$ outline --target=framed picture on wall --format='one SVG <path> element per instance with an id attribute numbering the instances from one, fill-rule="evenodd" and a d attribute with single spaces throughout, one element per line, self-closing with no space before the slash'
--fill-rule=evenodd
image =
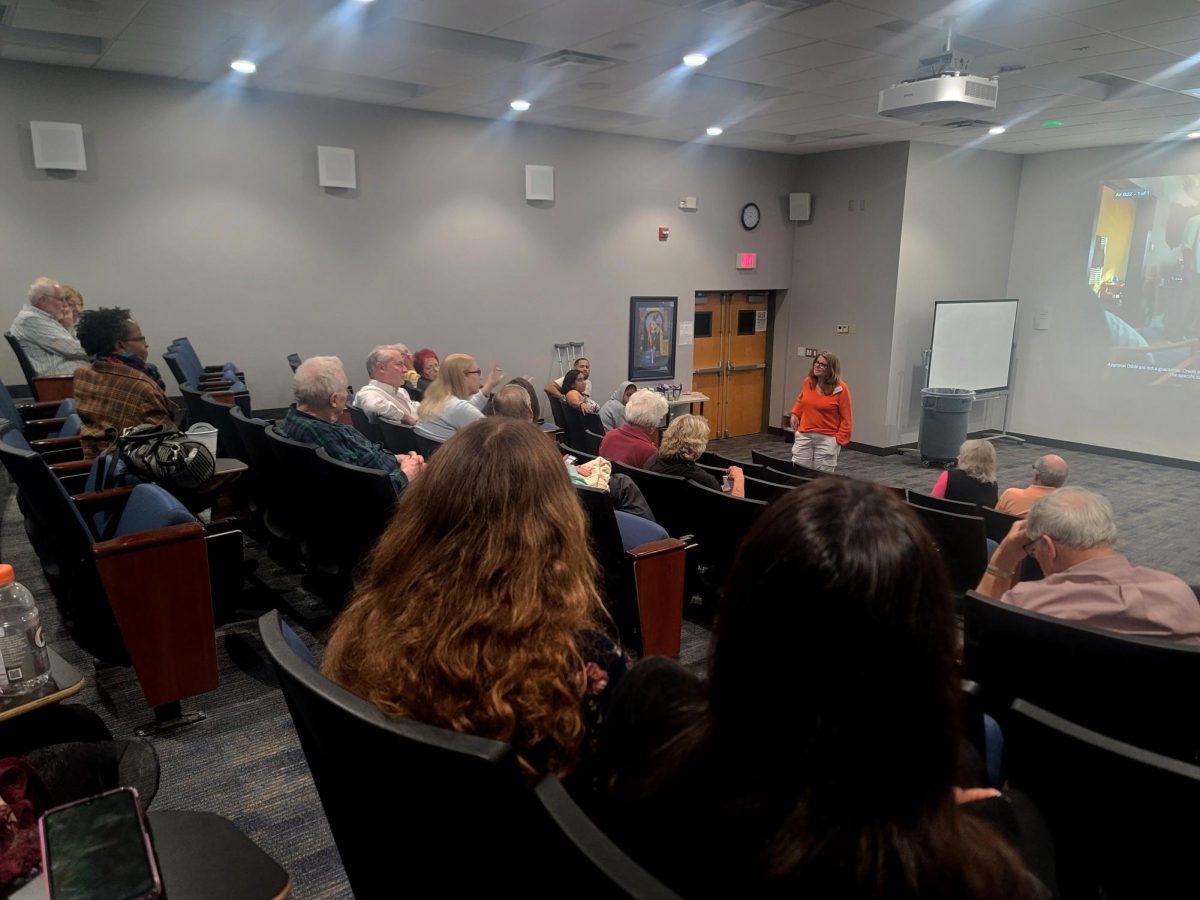
<path id="1" fill-rule="evenodd" d="M 677 297 L 631 297 L 628 380 L 673 379 L 675 372 Z"/>

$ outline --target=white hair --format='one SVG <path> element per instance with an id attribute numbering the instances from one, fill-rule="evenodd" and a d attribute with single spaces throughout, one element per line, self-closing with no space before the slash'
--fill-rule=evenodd
<path id="1" fill-rule="evenodd" d="M 373 379 L 375 376 L 375 370 L 376 366 L 389 360 L 393 353 L 400 355 L 403 351 L 400 345 L 381 345 L 374 348 L 366 359 L 366 369 L 369 377 Z"/>
<path id="2" fill-rule="evenodd" d="M 1108 500 L 1099 494 L 1079 487 L 1063 487 L 1047 495 L 1033 505 L 1026 520 L 1026 534 L 1030 541 L 1048 536 L 1066 548 L 1077 550 L 1087 550 L 1098 546 L 1115 544 L 1117 536 L 1113 510 Z"/>
<path id="3" fill-rule="evenodd" d="M 47 277 L 38 277 L 31 285 L 28 292 L 28 301 L 30 305 L 37 306 L 39 300 L 46 295 L 57 299 L 60 295 L 60 286 L 55 280 Z"/>
<path id="4" fill-rule="evenodd" d="M 667 401 L 660 393 L 647 389 L 639 389 L 627 401 L 625 409 L 625 420 L 632 425 L 648 428 L 656 427 L 667 413 L 669 407 Z"/>
<path id="5" fill-rule="evenodd" d="M 1056 457 L 1041 456 L 1033 464 L 1033 468 L 1038 477 L 1039 482 L 1043 485 L 1051 487 L 1060 487 L 1066 482 L 1068 475 L 1068 470 L 1066 462 Z"/>
<path id="6" fill-rule="evenodd" d="M 340 358 L 333 356 L 317 356 L 305 360 L 297 369 L 293 378 L 293 392 L 298 404 L 313 407 L 327 407 L 331 396 L 342 389 L 341 381 L 344 376 L 344 368 Z"/>

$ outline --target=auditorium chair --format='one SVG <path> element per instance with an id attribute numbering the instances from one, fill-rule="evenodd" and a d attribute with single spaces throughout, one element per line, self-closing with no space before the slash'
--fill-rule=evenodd
<path id="1" fill-rule="evenodd" d="M 584 465 L 592 461 L 598 457 L 587 452 L 573 447 L 564 442 L 560 442 L 555 444 L 559 451 L 564 457 L 568 455 L 575 457 L 575 465 Z"/>
<path id="2" fill-rule="evenodd" d="M 962 600 L 964 676 L 982 685 L 985 709 L 1002 723 L 1011 702 L 1019 697 L 1081 725 L 1118 739 L 1191 764 L 1200 763 L 1200 717 L 1196 713 L 1200 682 L 1200 647 L 1117 633 L 1028 611 L 969 591 Z"/>
<path id="3" fill-rule="evenodd" d="M 39 402 L 18 406 L 5 385 L 0 380 L 0 418 L 4 419 L 23 432 L 29 440 L 56 436 L 66 416 L 75 411 L 75 403 L 72 397 L 60 400 Z"/>
<path id="4" fill-rule="evenodd" d="M 770 466 L 763 466 L 754 477 L 763 481 L 767 481 L 791 487 L 795 487 L 814 479 L 810 477 L 801 476 L 791 471 L 790 463 L 787 471 L 774 468 Z"/>
<path id="5" fill-rule="evenodd" d="M 57 402 L 73 396 L 74 381 L 73 375 L 51 376 L 38 376 L 27 355 L 17 339 L 10 333 L 6 332 L 5 337 L 13 351 L 25 377 L 32 396 L 37 402 Z M 86 365 L 84 361 L 79 361 L 80 366 Z"/>
<path id="6" fill-rule="evenodd" d="M 0 457 L 39 521 L 45 542 L 42 551 L 52 556 L 47 574 L 66 627 L 78 645 L 106 664 L 132 665 L 147 702 L 155 711 L 155 731 L 201 720 L 201 713 L 181 714 L 180 700 L 217 688 L 213 601 L 210 586 L 208 541 L 242 544 L 240 531 L 207 536 L 203 525 L 160 486 L 145 484 L 71 497 L 40 456 L 0 441 Z M 100 541 L 87 522 L 102 509 L 116 518 L 111 535 Z"/>
<path id="7" fill-rule="evenodd" d="M 589 428 L 585 430 L 585 438 L 587 442 L 588 451 L 599 456 L 599 449 L 600 445 L 603 440 L 604 434 L 596 432 Z"/>
<path id="8" fill-rule="evenodd" d="M 657 521 L 672 537 L 683 538 L 692 533 L 693 524 L 684 509 L 687 497 L 687 480 L 682 476 L 662 474 L 612 460 L 612 473 L 627 475 L 640 489 Z"/>
<path id="9" fill-rule="evenodd" d="M 414 427 L 406 425 L 397 425 L 384 421 L 379 421 L 377 425 L 380 431 L 383 445 L 387 450 L 394 454 L 406 454 L 410 452 L 420 452 L 420 447 Z"/>
<path id="10" fill-rule="evenodd" d="M 238 406 L 247 416 L 251 415 L 251 398 L 243 383 L 235 382 L 222 387 L 200 389 L 188 384 L 181 384 L 180 389 L 185 405 L 189 426 L 204 422 L 215 425 L 206 418 L 208 408 L 203 402 L 202 398 L 206 394 L 215 400 Z"/>
<path id="11" fill-rule="evenodd" d="M 393 716 L 328 680 L 315 668 L 311 653 L 274 611 L 259 619 L 260 636 L 276 674 L 354 896 L 364 900 L 395 897 L 407 885 L 421 895 L 542 897 L 633 898 L 668 900 L 676 896 L 625 855 L 580 809 L 557 778 L 548 774 L 531 786 L 510 745 Z"/>
<path id="12" fill-rule="evenodd" d="M 766 453 L 759 450 L 751 450 L 751 458 L 754 463 L 766 467 L 770 467 L 778 471 L 785 472 L 790 472 L 792 469 L 792 462 L 790 456 L 785 457 L 781 457 Z"/>
<path id="13" fill-rule="evenodd" d="M 577 485 L 576 490 L 589 521 L 593 554 L 600 566 L 600 588 L 610 614 L 618 627 L 622 641 L 640 655 L 679 656 L 686 569 L 685 542 L 672 538 L 662 538 L 626 550 L 610 494 L 605 490 Z"/>
<path id="14" fill-rule="evenodd" d="M 999 543 L 1008 535 L 1013 524 L 1020 520 L 1019 518 L 992 508 L 981 506 L 978 511 L 984 520 L 986 537 Z"/>
<path id="15" fill-rule="evenodd" d="M 244 372 L 232 362 L 228 362 L 218 365 L 205 365 L 201 363 L 200 359 L 189 338 L 183 337 L 172 340 L 167 350 L 178 355 L 188 371 L 194 373 L 195 377 L 187 379 L 193 383 L 198 379 L 219 376 L 228 381 L 245 381 Z"/>
<path id="16" fill-rule="evenodd" d="M 221 398 L 228 395 L 204 393 L 200 397 L 203 419 L 218 429 L 218 455 L 222 457 L 233 458 L 249 464 L 250 458 L 232 422 L 233 404 Z"/>
<path id="17" fill-rule="evenodd" d="M 240 408 L 235 407 L 230 410 L 230 420 L 249 458 L 249 487 L 256 511 L 256 522 L 265 533 L 268 543 L 274 541 L 278 547 L 299 549 L 296 525 L 286 514 L 295 487 L 284 482 L 277 471 L 272 450 L 265 433 L 269 424 L 266 420 L 246 416 Z"/>
<path id="18" fill-rule="evenodd" d="M 354 428 L 371 441 L 386 446 L 381 427 L 383 423 L 378 421 L 372 422 L 366 412 L 356 406 L 351 405 L 347 407 Z"/>
<path id="19" fill-rule="evenodd" d="M 911 489 L 907 489 L 907 502 L 914 506 L 967 516 L 980 516 L 979 509 L 975 503 L 956 501 L 937 497 Z"/>
<path id="20" fill-rule="evenodd" d="M 565 411 L 568 406 L 562 398 L 546 392 L 554 423 L 570 437 L 570 432 Z"/>
<path id="21" fill-rule="evenodd" d="M 958 595 L 977 586 L 987 565 L 988 555 L 983 520 L 979 515 L 965 515 L 937 510 L 926 506 L 909 503 L 910 507 L 922 521 L 931 537 L 946 571 L 952 588 Z"/>
<path id="22" fill-rule="evenodd" d="M 417 446 L 418 453 L 428 462 L 434 454 L 441 446 L 442 442 L 431 439 L 414 430 L 414 436 Z"/>
<path id="23" fill-rule="evenodd" d="M 767 504 L 761 500 L 735 497 L 722 491 L 706 487 L 689 481 L 680 510 L 699 549 L 699 563 L 705 567 L 705 578 L 710 588 L 715 589 L 724 583 L 739 545 Z"/>
<path id="24" fill-rule="evenodd" d="M 333 502 L 333 487 L 324 477 L 326 469 L 316 457 L 317 445 L 286 438 L 270 425 L 263 432 L 274 464 L 266 479 L 275 486 L 272 495 L 272 509 L 288 521 L 291 534 L 297 539 L 311 572 L 336 573 L 336 564 L 329 549 L 329 529 L 323 513 Z"/>
<path id="25" fill-rule="evenodd" d="M 340 609 L 353 586 L 353 578 L 357 568 L 385 530 L 395 508 L 397 496 L 393 482 L 385 470 L 359 466 L 332 458 L 323 447 L 315 452 L 320 478 L 329 489 L 320 494 L 321 505 L 313 512 L 319 517 L 323 570 L 326 582 L 323 594 L 334 609 Z"/>
<path id="26" fill-rule="evenodd" d="M 1022 698 L 1013 702 L 1005 731 L 1005 753 L 1010 786 L 1027 794 L 1048 825 L 1053 843 L 1057 876 L 1057 896 L 1065 900 L 1133 900 L 1195 896 L 1197 891 L 1194 854 L 1200 843 L 1200 821 L 1194 813 L 1200 806 L 1200 767 L 1167 757 L 1055 714 Z M 1194 692 L 1188 707 L 1178 713 L 1195 717 Z"/>
<path id="27" fill-rule="evenodd" d="M 756 500 L 760 500 L 768 503 L 780 496 L 787 494 L 794 488 L 781 484 L 749 477 L 744 477 L 745 498 Z"/>

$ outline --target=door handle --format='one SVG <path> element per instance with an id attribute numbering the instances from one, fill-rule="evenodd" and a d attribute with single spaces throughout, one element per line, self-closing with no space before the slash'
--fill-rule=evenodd
<path id="1" fill-rule="evenodd" d="M 720 374 L 722 370 L 720 366 L 715 367 L 703 368 L 693 370 L 693 376 L 715 374 Z"/>
<path id="2" fill-rule="evenodd" d="M 736 372 L 766 369 L 766 362 L 761 363 L 735 365 L 730 362 L 727 366 L 727 372 Z"/>

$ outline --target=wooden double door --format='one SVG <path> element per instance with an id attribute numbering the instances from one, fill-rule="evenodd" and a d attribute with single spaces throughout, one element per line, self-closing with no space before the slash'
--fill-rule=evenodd
<path id="1" fill-rule="evenodd" d="M 712 439 L 758 433 L 764 430 L 765 404 L 769 370 L 771 295 L 765 292 L 698 292 L 695 298 L 693 370 L 692 389 L 711 397 L 705 408 Z"/>

